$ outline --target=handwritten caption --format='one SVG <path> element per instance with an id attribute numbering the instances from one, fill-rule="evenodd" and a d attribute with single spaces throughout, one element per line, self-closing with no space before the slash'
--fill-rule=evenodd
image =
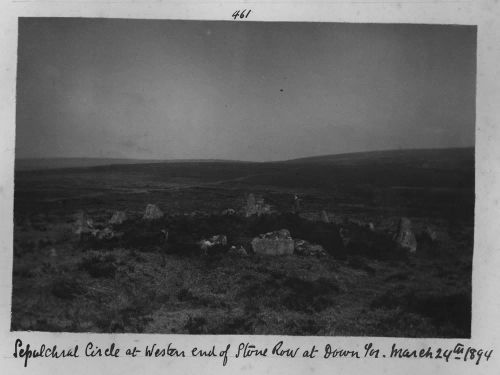
<path id="1" fill-rule="evenodd" d="M 242 342 L 234 347 L 230 344 L 219 347 L 215 345 L 208 347 L 193 346 L 188 348 L 181 348 L 172 343 L 165 346 L 161 346 L 155 343 L 141 347 L 120 347 L 114 342 L 102 348 L 91 341 L 82 346 L 78 345 L 64 348 L 42 344 L 36 348 L 20 339 L 15 340 L 13 356 L 23 361 L 25 368 L 33 359 L 50 358 L 76 358 L 85 357 L 89 358 L 102 357 L 116 358 L 125 357 L 167 358 L 211 358 L 218 359 L 222 366 L 226 366 L 230 360 L 245 358 L 301 358 L 315 360 L 350 359 L 356 360 L 365 359 L 381 359 L 385 358 L 406 359 L 414 358 L 418 359 L 437 360 L 446 362 L 455 361 L 469 362 L 477 365 L 489 361 L 494 351 L 469 346 L 459 343 L 446 348 L 429 346 L 425 348 L 415 349 L 394 344 L 387 348 L 376 347 L 372 342 L 366 343 L 361 350 L 336 347 L 330 344 L 320 347 L 313 345 L 309 347 L 289 346 L 283 341 L 278 341 L 274 346 L 259 347 L 249 342 Z"/>

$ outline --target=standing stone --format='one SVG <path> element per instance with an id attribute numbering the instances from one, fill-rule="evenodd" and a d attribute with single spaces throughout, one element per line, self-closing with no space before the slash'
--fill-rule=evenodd
<path id="1" fill-rule="evenodd" d="M 109 224 L 113 225 L 117 225 L 121 224 L 127 220 L 127 217 L 125 212 L 123 211 L 115 211 L 112 216 L 110 220 L 109 219 Z"/>
<path id="2" fill-rule="evenodd" d="M 255 197 L 253 193 L 250 193 L 247 198 L 247 201 L 245 209 L 245 216 L 248 217 L 254 215 L 256 212 L 256 201 Z"/>
<path id="3" fill-rule="evenodd" d="M 164 215 L 162 211 L 155 205 L 151 204 L 148 204 L 145 211 L 143 218 L 145 220 L 154 220 L 162 218 Z"/>
<path id="4" fill-rule="evenodd" d="M 271 211 L 271 206 L 268 204 L 266 204 L 263 198 L 259 198 L 257 199 L 256 200 L 255 209 L 255 213 L 259 216 L 269 214 Z"/>
<path id="5" fill-rule="evenodd" d="M 251 192 L 247 197 L 247 201 L 244 207 L 244 213 L 247 218 L 254 215 L 258 215 L 258 216 L 270 214 L 272 210 L 271 206 L 265 202 L 265 200 L 261 197 L 257 197 Z"/>
<path id="6" fill-rule="evenodd" d="M 301 204 L 300 202 L 301 200 L 297 194 L 295 194 L 294 197 L 293 211 L 295 214 L 299 214 L 301 210 Z"/>
<path id="7" fill-rule="evenodd" d="M 351 238 L 350 235 L 349 230 L 343 227 L 340 227 L 338 232 L 344 246 L 348 246 L 350 242 Z"/>
<path id="8" fill-rule="evenodd" d="M 417 248 L 417 243 L 415 235 L 412 230 L 412 225 L 411 220 L 405 217 L 402 217 L 399 223 L 398 231 L 396 237 L 396 242 L 403 248 L 407 250 L 412 253 L 416 252 Z"/>
<path id="9" fill-rule="evenodd" d="M 74 232 L 81 240 L 84 235 L 90 234 L 93 230 L 93 223 L 92 219 L 87 216 L 84 211 L 79 211 L 75 216 L 76 216 L 76 218 L 74 226 Z"/>
<path id="10" fill-rule="evenodd" d="M 324 209 L 322 212 L 321 210 L 321 221 L 324 223 L 328 223 L 326 224 L 330 223 L 328 215 Z"/>
<path id="11" fill-rule="evenodd" d="M 426 226 L 424 232 L 428 237 L 431 241 L 432 242 L 436 242 L 438 239 L 438 235 L 436 231 L 429 226 Z"/>

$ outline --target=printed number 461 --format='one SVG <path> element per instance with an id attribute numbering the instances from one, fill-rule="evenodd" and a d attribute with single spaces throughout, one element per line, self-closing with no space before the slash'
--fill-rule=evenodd
<path id="1" fill-rule="evenodd" d="M 238 17 L 241 19 L 248 18 L 248 17 L 251 12 L 251 10 L 248 10 L 248 11 L 245 9 L 241 11 L 239 10 L 235 11 L 232 16 L 235 21 Z"/>

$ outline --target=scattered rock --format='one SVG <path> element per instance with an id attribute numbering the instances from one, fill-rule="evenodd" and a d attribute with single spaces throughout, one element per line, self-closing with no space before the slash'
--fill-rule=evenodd
<path id="1" fill-rule="evenodd" d="M 230 208 L 224 210 L 220 213 L 224 216 L 232 216 L 236 214 L 236 211 L 234 209 Z"/>
<path id="2" fill-rule="evenodd" d="M 372 222 L 369 222 L 368 226 L 370 231 L 373 232 L 375 232 L 376 231 L 375 226 Z"/>
<path id="3" fill-rule="evenodd" d="M 351 240 L 349 230 L 343 227 L 342 226 L 339 230 L 339 234 L 342 240 L 342 242 L 344 246 L 348 246 Z"/>
<path id="4" fill-rule="evenodd" d="M 208 248 L 212 247 L 213 245 L 210 241 L 206 240 L 201 240 L 199 243 L 200 248 L 205 256 L 206 255 L 207 255 Z"/>
<path id="5" fill-rule="evenodd" d="M 438 233 L 433 229 L 429 226 L 427 226 L 424 231 L 424 232 L 432 242 L 436 242 L 438 239 Z"/>
<path id="6" fill-rule="evenodd" d="M 109 224 L 113 225 L 117 225 L 121 224 L 127 220 L 127 217 L 125 212 L 123 211 L 115 211 L 112 216 L 110 220 L 109 219 Z"/>
<path id="7" fill-rule="evenodd" d="M 226 246 L 227 244 L 227 237 L 224 235 L 215 235 L 210 238 L 211 239 L 205 240 L 207 239 L 203 239 L 198 243 L 200 247 L 200 248 L 203 252 L 206 255 L 209 248 L 216 246 Z"/>
<path id="8" fill-rule="evenodd" d="M 113 230 L 109 228 L 105 228 L 101 230 L 97 230 L 93 232 L 93 235 L 100 240 L 109 240 L 114 238 L 115 236 L 115 234 Z"/>
<path id="9" fill-rule="evenodd" d="M 152 204 L 148 204 L 145 210 L 145 212 L 143 218 L 145 220 L 154 220 L 162 218 L 164 215 L 163 213 L 156 205 Z"/>
<path id="10" fill-rule="evenodd" d="M 168 241 L 169 235 L 169 231 L 166 229 L 162 229 L 161 231 L 162 235 L 163 233 L 164 243 L 167 243 Z"/>
<path id="11" fill-rule="evenodd" d="M 227 239 L 226 235 L 214 235 L 208 240 L 214 245 L 219 245 L 226 246 L 227 244 Z"/>
<path id="12" fill-rule="evenodd" d="M 321 245 L 313 244 L 312 244 L 307 241 L 299 239 L 295 239 L 294 242 L 294 250 L 297 255 L 309 256 L 322 255 L 326 255 L 326 251 L 324 249 Z"/>
<path id="13" fill-rule="evenodd" d="M 293 254 L 294 250 L 294 242 L 290 235 L 290 231 L 283 229 L 278 231 L 262 234 L 258 237 L 254 238 L 251 243 L 254 252 L 258 254 L 271 255 L 289 255 Z"/>
<path id="14" fill-rule="evenodd" d="M 228 252 L 228 253 L 232 255 L 244 256 L 248 256 L 248 254 L 246 250 L 243 246 L 236 246 L 232 245 Z"/>
<path id="15" fill-rule="evenodd" d="M 411 220 L 403 216 L 400 220 L 397 233 L 395 239 L 398 245 L 412 253 L 416 252 L 417 248 L 417 243 L 415 235 L 412 230 L 412 225 Z"/>

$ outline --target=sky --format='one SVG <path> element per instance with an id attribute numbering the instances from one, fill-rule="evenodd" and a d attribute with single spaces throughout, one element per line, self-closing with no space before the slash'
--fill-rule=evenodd
<path id="1" fill-rule="evenodd" d="M 86 157 L 148 159 L 221 159 L 259 161 L 283 160 L 317 155 L 395 149 L 466 147 L 475 146 L 476 28 L 471 26 L 270 22 L 192 21 L 59 18 L 19 18 L 16 118 L 16 158 Z"/>

